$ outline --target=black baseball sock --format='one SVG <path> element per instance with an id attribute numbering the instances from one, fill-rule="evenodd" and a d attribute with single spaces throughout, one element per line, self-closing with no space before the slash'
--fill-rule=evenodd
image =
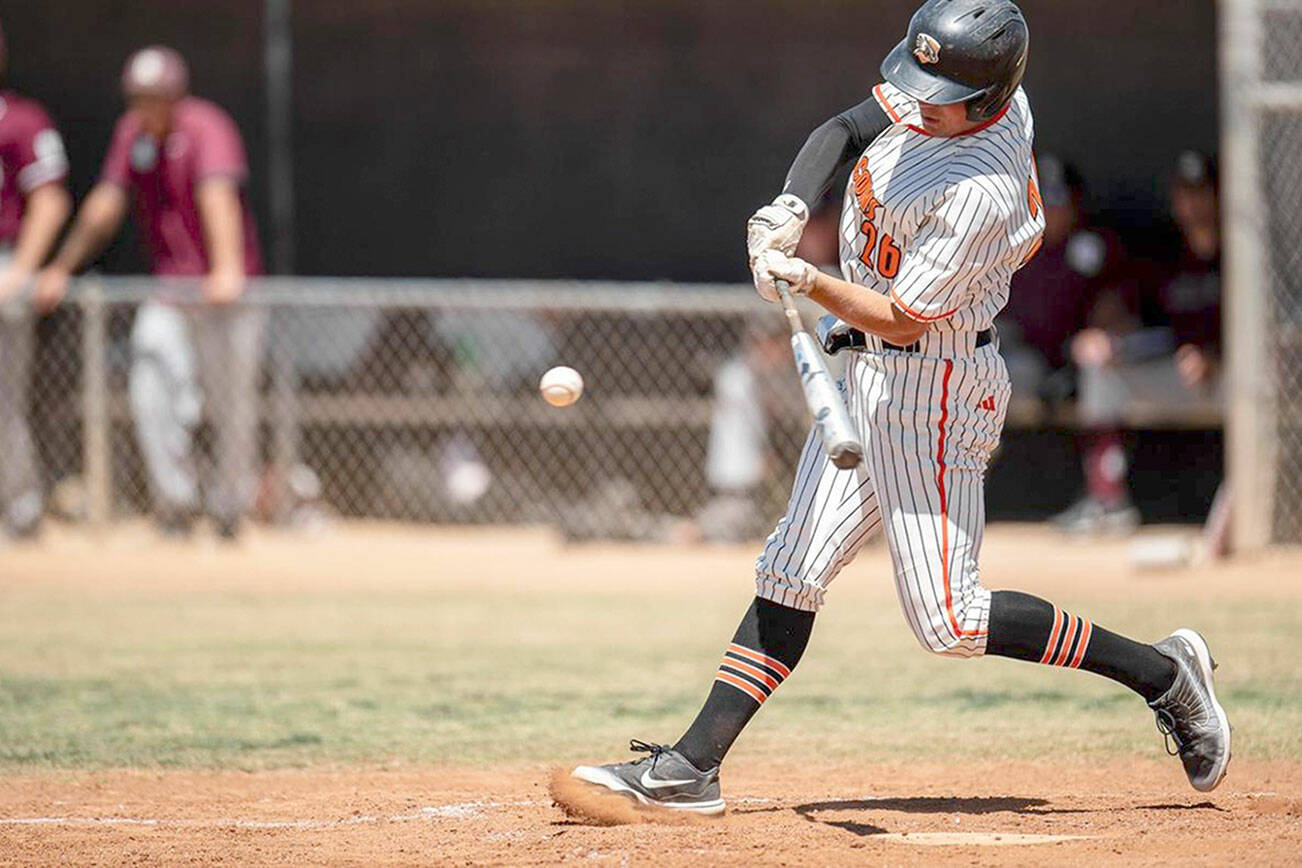
<path id="1" fill-rule="evenodd" d="M 1083 669 L 1115 680 L 1138 693 L 1150 702 L 1167 691 L 1173 682 L 1175 672 L 1173 663 L 1150 645 L 1136 642 L 1104 629 L 1079 616 L 1071 615 L 1042 599 L 1016 591 L 994 591 L 992 596 L 986 653 L 1050 665 Z"/>
<path id="2" fill-rule="evenodd" d="M 745 614 L 721 662 L 706 702 L 690 727 L 673 747 L 701 771 L 717 767 L 735 740 L 765 700 L 790 673 L 802 656 L 812 631 L 815 614 L 782 606 L 757 597 Z"/>

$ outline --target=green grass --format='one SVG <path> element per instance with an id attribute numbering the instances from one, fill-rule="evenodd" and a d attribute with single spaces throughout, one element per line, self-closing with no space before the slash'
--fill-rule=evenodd
<path id="1" fill-rule="evenodd" d="M 645 585 L 602 592 L 437 591 L 169 592 L 48 589 L 34 583 L 0 589 L 0 769 L 117 767 L 258 768 L 389 763 L 540 761 L 617 757 L 629 736 L 669 741 L 693 715 L 749 593 L 743 577 L 733 589 L 661 592 Z M 1160 738 L 1139 698 L 1098 677 L 1001 660 L 957 661 L 932 657 L 918 649 L 887 592 L 843 594 L 822 617 L 805 663 L 766 707 L 744 739 L 746 747 L 789 758 L 936 759 L 948 750 L 989 757 L 1158 755 Z M 1235 722 L 1238 755 L 1302 760 L 1302 682 L 1295 642 L 1302 620 L 1296 602 L 1261 599 L 1191 603 L 1186 594 L 1145 602 L 1098 600 L 1074 608 L 1106 625 L 1154 638 L 1176 623 L 1193 623 L 1209 635 L 1222 662 L 1219 691 Z"/>

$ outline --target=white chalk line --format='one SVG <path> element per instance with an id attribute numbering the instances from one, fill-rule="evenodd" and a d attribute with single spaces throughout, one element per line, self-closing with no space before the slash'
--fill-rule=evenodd
<path id="1" fill-rule="evenodd" d="M 1091 835 L 984 832 L 906 832 L 904 833 L 889 833 L 873 836 L 873 840 L 882 840 L 908 844 L 927 846 L 1009 846 L 1047 844 L 1090 839 L 1096 836 Z"/>
<path id="2" fill-rule="evenodd" d="M 370 824 L 471 819 L 495 808 L 535 806 L 545 803 L 527 800 L 507 802 L 476 801 L 423 807 L 414 812 L 385 816 L 357 815 L 334 820 L 298 819 L 294 820 L 264 821 L 234 818 L 192 819 L 146 818 L 118 816 L 90 817 L 58 816 L 0 818 L 0 826 L 111 826 L 118 825 L 169 828 L 233 828 L 255 830 L 311 830 Z"/>

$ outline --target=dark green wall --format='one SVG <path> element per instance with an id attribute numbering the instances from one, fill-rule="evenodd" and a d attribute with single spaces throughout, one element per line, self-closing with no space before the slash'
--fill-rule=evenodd
<path id="1" fill-rule="evenodd" d="M 556 276 L 706 280 L 743 278 L 741 224 L 754 207 L 772 197 L 808 128 L 862 97 L 875 81 L 878 59 L 902 33 L 913 3 L 858 0 L 642 2 L 608 0 L 301 0 L 295 4 L 298 246 L 300 271 L 321 274 Z M 1184 147 L 1214 148 L 1216 136 L 1215 20 L 1211 0 L 1153 0 L 1144 4 L 1026 0 L 1033 37 L 1028 89 L 1037 113 L 1040 144 L 1079 163 L 1093 186 L 1095 203 L 1133 225 L 1161 203 L 1166 165 Z M 147 42 L 170 42 L 191 57 L 197 91 L 227 105 L 244 127 L 254 162 L 255 203 L 265 212 L 259 176 L 266 163 L 259 0 L 8 0 L 0 10 L 11 46 L 13 83 L 47 102 L 66 130 L 79 193 L 91 184 L 117 110 L 116 81 L 125 54 Z M 107 259 L 118 270 L 138 267 L 137 255 L 126 240 Z"/>

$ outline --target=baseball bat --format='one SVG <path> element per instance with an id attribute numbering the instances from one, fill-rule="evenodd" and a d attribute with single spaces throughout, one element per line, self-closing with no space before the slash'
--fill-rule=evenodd
<path id="1" fill-rule="evenodd" d="M 833 380 L 824 363 L 821 351 L 814 339 L 806 330 L 794 303 L 787 281 L 777 280 L 776 285 L 792 336 L 791 341 L 793 356 L 808 408 L 818 429 L 826 452 L 833 464 L 840 469 L 849 469 L 859 466 L 863 457 L 863 446 Z"/>

